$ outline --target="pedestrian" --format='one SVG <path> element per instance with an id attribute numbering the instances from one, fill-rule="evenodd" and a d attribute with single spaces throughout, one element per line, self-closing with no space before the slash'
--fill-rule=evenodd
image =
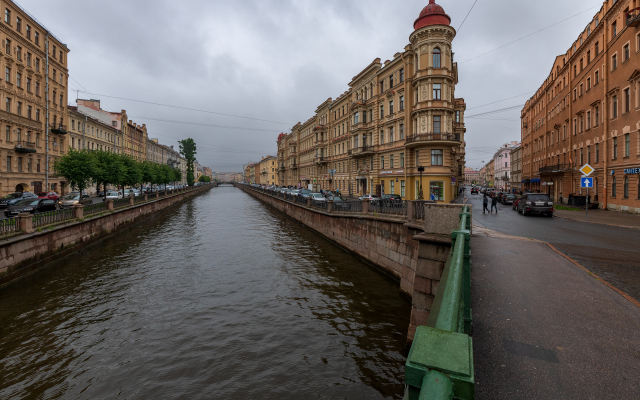
<path id="1" fill-rule="evenodd" d="M 432 201 L 436 201 L 435 193 L 432 193 L 430 197 L 431 202 Z"/>
<path id="2" fill-rule="evenodd" d="M 497 206 L 497 196 L 493 196 L 491 202 L 491 209 L 490 213 L 492 213 L 495 206 L 496 215 L 498 213 Z"/>
<path id="3" fill-rule="evenodd" d="M 485 210 L 488 211 L 489 211 L 488 206 L 488 199 L 485 193 L 485 196 L 483 198 L 483 214 L 485 214 Z"/>

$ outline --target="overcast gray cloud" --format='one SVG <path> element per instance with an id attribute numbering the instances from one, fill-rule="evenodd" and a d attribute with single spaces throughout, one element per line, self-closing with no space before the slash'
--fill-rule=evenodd
<path id="1" fill-rule="evenodd" d="M 18 0 L 23 6 L 69 46 L 70 102 L 75 105 L 76 90 L 280 122 L 272 123 L 169 108 L 82 93 L 78 97 L 102 99 L 104 108 L 115 111 L 126 109 L 136 122 L 147 124 L 150 137 L 175 145 L 178 139 L 191 136 L 199 143 L 198 160 L 218 171 L 237 171 L 245 163 L 276 152 L 276 134 L 312 116 L 317 106 L 330 97 L 335 98 L 348 89 L 348 81 L 376 58 L 390 59 L 407 45 L 413 23 L 428 0 L 391 1 L 353 0 L 247 0 L 231 1 L 209 0 L 120 0 L 98 1 L 76 0 Z M 479 0 L 454 41 L 455 60 L 459 63 L 459 83 L 455 96 L 465 98 L 469 115 L 524 103 L 531 94 L 490 106 L 474 108 L 487 103 L 535 91 L 546 77 L 556 56 L 565 52 L 602 4 L 600 0 L 539 0 L 534 2 L 510 0 Z M 520 139 L 519 110 L 467 121 L 467 166 L 476 167 L 491 157 L 496 148 L 505 142 Z M 452 25 L 457 29 L 475 0 L 436 0 L 452 18 Z M 479 55 L 586 10 L 563 23 L 492 53 L 467 61 Z M 219 128 L 205 125 L 231 126 L 244 129 Z"/>

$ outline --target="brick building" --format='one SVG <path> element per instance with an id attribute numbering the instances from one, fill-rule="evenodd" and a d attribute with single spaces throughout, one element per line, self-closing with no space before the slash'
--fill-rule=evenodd
<path id="1" fill-rule="evenodd" d="M 640 0 L 606 0 L 601 8 L 565 53 L 556 58 L 548 76 L 536 93 L 526 104 L 521 113 L 522 127 L 522 173 L 524 188 L 546 192 L 555 200 L 567 202 L 569 195 L 577 196 L 586 194 L 580 187 L 580 167 L 587 163 L 595 168 L 593 198 L 602 208 L 627 211 L 640 212 L 640 89 L 640 11 Z"/>

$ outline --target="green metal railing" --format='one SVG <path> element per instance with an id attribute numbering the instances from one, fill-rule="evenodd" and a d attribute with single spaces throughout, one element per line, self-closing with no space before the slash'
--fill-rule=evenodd
<path id="1" fill-rule="evenodd" d="M 443 399 L 458 399 L 467 400 L 474 399 L 475 389 L 473 362 L 473 351 L 471 335 L 472 321 L 470 303 L 470 234 L 471 216 L 468 206 L 464 206 L 460 218 L 459 229 L 452 232 L 452 246 L 426 325 L 418 326 L 405 367 L 406 400 Z"/>

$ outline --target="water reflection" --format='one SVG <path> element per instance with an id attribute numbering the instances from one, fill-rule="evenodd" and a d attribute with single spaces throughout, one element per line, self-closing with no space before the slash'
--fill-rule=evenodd
<path id="1" fill-rule="evenodd" d="M 411 304 L 400 296 L 397 285 L 341 249 L 233 187 L 220 187 L 150 220 L 115 235 L 1 292 L 0 361 L 4 379 L 0 380 L 0 398 L 285 398 L 401 398 L 405 340 Z"/>

